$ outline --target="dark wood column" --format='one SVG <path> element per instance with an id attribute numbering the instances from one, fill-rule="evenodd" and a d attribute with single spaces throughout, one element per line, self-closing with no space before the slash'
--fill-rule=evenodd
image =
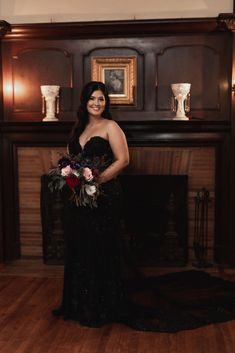
<path id="1" fill-rule="evenodd" d="M 3 190 L 3 185 L 2 172 L 4 168 L 3 157 L 3 136 L 2 131 L 0 126 L 0 164 L 1 168 L 0 177 L 0 262 L 2 262 L 4 258 L 4 235 L 3 212 L 4 206 L 2 190 Z M 3 91 L 2 70 L 2 47 L 1 42 L 2 38 L 7 32 L 11 30 L 11 28 L 10 24 L 5 21 L 0 21 L 0 122 L 3 121 L 4 116 L 3 115 Z"/>
<path id="2" fill-rule="evenodd" d="M 230 187 L 231 195 L 229 211 L 230 211 L 230 221 L 231 219 L 229 232 L 230 236 L 229 242 L 231 245 L 231 249 L 235 249 L 235 219 L 234 215 L 235 201 L 235 19 L 233 23 L 232 36 L 233 37 L 232 42 L 233 48 L 232 53 L 233 51 L 232 60 L 232 81 L 231 104 L 231 151 L 230 149 L 231 157 L 231 166 L 230 183 Z M 234 252 L 230 252 L 230 260 L 235 266 L 235 259 Z"/>

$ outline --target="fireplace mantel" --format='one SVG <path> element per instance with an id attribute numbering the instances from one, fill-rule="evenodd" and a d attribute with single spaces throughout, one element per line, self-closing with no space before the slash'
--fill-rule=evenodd
<path id="1" fill-rule="evenodd" d="M 226 139 L 227 134 L 231 133 L 231 123 L 228 121 L 202 121 L 196 120 L 184 121 L 162 120 L 156 121 L 116 121 L 125 132 L 129 146 L 150 146 L 166 144 L 185 145 L 215 145 Z M 37 145 L 46 146 L 64 146 L 67 142 L 69 134 L 75 121 L 61 121 L 52 123 L 38 122 L 0 122 L 0 132 L 5 138 L 6 145 L 13 147 L 20 146 L 33 146 Z"/>
<path id="2" fill-rule="evenodd" d="M 118 124 L 122 127 L 124 131 L 129 132 L 144 132 L 142 133 L 159 132 L 163 133 L 166 132 L 172 133 L 181 132 L 229 132 L 231 128 L 231 121 L 210 121 L 206 120 L 192 119 L 188 121 L 180 121 L 169 119 L 164 119 L 162 120 L 126 120 L 122 121 L 116 120 Z M 36 132 L 40 133 L 61 132 L 69 133 L 75 121 L 61 121 L 49 123 L 48 122 L 32 121 L 0 121 L 0 132 L 5 133 L 21 132 L 31 133 Z"/>

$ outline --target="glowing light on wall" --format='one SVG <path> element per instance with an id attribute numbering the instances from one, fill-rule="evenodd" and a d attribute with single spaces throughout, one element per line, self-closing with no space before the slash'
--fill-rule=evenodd
<path id="1" fill-rule="evenodd" d="M 9 97 L 10 96 L 14 95 L 15 99 L 17 96 L 18 98 L 24 96 L 26 92 L 26 88 L 25 87 L 21 82 L 17 81 L 14 82 L 14 87 L 11 82 L 7 81 L 6 81 L 3 86 L 4 91 L 4 95 Z"/>
<path id="2" fill-rule="evenodd" d="M 4 94 L 4 95 L 8 96 L 12 95 L 13 89 L 12 84 L 9 82 L 4 82 L 3 86 Z"/>
<path id="3" fill-rule="evenodd" d="M 17 97 L 25 95 L 26 90 L 24 85 L 20 82 L 19 81 L 15 81 L 14 86 L 14 96 Z"/>

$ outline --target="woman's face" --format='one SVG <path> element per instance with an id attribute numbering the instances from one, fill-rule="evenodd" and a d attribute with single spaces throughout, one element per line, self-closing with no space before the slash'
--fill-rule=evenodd
<path id="1" fill-rule="evenodd" d="M 105 97 L 102 91 L 100 90 L 95 90 L 97 91 L 93 91 L 87 103 L 87 108 L 88 114 L 91 116 L 96 116 L 94 117 L 101 116 L 101 115 L 105 109 L 106 102 Z"/>

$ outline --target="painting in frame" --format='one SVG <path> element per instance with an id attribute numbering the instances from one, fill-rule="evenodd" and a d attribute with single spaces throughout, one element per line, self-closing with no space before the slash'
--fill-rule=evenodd
<path id="1" fill-rule="evenodd" d="M 136 71 L 137 73 L 137 58 L 134 56 L 118 57 L 91 57 L 91 72 L 92 80 L 104 82 L 108 88 L 110 100 L 110 104 L 129 105 L 135 105 L 135 90 L 137 82 Z"/>

